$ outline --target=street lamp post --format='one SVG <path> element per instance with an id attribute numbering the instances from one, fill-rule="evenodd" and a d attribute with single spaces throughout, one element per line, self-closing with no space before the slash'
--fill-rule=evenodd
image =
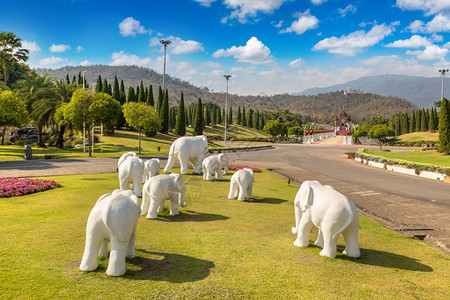
<path id="1" fill-rule="evenodd" d="M 83 153 L 85 153 L 85 137 L 86 133 L 85 124 L 85 117 L 83 112 Z M 83 72 L 82 70 L 83 86 L 83 91 L 85 88 L 85 74 L 86 70 L 84 70 Z"/>
<path id="2" fill-rule="evenodd" d="M 227 119 L 228 111 L 227 113 L 228 97 L 228 87 L 229 77 L 230 79 L 231 75 L 224 75 L 224 78 L 225 76 L 227 82 L 226 89 L 225 107 L 225 126 L 224 141 L 226 144 L 227 140 Z"/>
<path id="3" fill-rule="evenodd" d="M 442 75 L 442 81 L 441 96 L 441 102 L 444 97 L 444 81 L 445 73 L 449 72 L 449 69 L 440 69 L 439 71 Z"/>
<path id="4" fill-rule="evenodd" d="M 160 40 L 160 42 L 163 46 L 164 44 L 164 61 L 163 74 L 163 78 L 162 82 L 163 86 L 163 93 L 165 93 L 165 78 L 166 62 L 166 51 L 167 45 L 168 45 L 172 42 L 169 40 Z"/>

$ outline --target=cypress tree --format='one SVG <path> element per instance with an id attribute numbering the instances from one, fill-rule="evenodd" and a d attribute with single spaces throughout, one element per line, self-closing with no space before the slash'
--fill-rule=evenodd
<path id="1" fill-rule="evenodd" d="M 417 110 L 415 114 L 416 114 L 416 121 L 415 128 L 415 132 L 420 132 L 421 130 L 421 110 Z"/>
<path id="2" fill-rule="evenodd" d="M 141 103 L 147 102 L 146 101 L 145 94 L 145 90 L 143 86 L 143 82 L 141 81 L 139 88 L 138 98 L 138 102 Z"/>
<path id="3" fill-rule="evenodd" d="M 103 81 L 102 90 L 101 92 L 108 94 L 108 83 L 106 77 Z"/>
<path id="4" fill-rule="evenodd" d="M 431 108 L 431 110 L 429 120 L 428 127 L 428 131 L 433 132 L 435 132 L 436 128 L 435 123 L 436 125 L 436 122 L 434 112 L 434 108 Z"/>
<path id="5" fill-rule="evenodd" d="M 127 102 L 136 102 L 136 97 L 134 88 L 131 85 L 128 90 Z"/>
<path id="6" fill-rule="evenodd" d="M 439 136 L 439 144 L 438 151 L 442 153 L 445 153 L 450 154 L 450 105 L 449 101 L 445 98 L 443 98 L 441 102 L 440 110 L 439 115 L 439 130 L 438 128 Z"/>
<path id="7" fill-rule="evenodd" d="M 395 128 L 394 135 L 397 136 L 401 135 L 401 125 L 400 118 L 397 117 L 394 122 Z"/>
<path id="8" fill-rule="evenodd" d="M 245 106 L 243 106 L 242 113 L 242 124 L 243 126 L 247 126 L 246 115 Z"/>
<path id="9" fill-rule="evenodd" d="M 217 115 L 216 119 L 217 117 L 217 122 L 218 124 L 222 124 L 223 120 L 222 119 L 221 108 L 219 107 L 217 107 Z"/>
<path id="10" fill-rule="evenodd" d="M 228 116 L 228 124 L 232 124 L 233 122 L 233 115 L 232 106 L 230 106 Z"/>
<path id="11" fill-rule="evenodd" d="M 72 79 L 72 84 L 77 85 L 77 80 L 75 74 Z"/>
<path id="12" fill-rule="evenodd" d="M 428 131 L 427 113 L 425 110 L 426 109 L 422 109 L 421 112 L 421 123 L 420 127 L 422 132 L 424 132 Z"/>
<path id="13" fill-rule="evenodd" d="M 253 109 L 248 109 L 250 110 L 246 113 L 248 114 L 247 119 L 247 127 L 252 127 L 253 123 Z"/>
<path id="14" fill-rule="evenodd" d="M 169 131 L 173 130 L 175 122 L 174 124 L 174 107 L 172 106 L 170 107 L 169 108 L 169 123 L 168 121 L 169 126 L 167 127 L 169 127 Z"/>
<path id="15" fill-rule="evenodd" d="M 177 115 L 176 119 L 175 130 L 174 129 L 176 135 L 183 136 L 186 134 L 186 126 L 185 122 L 186 116 L 184 102 L 184 97 L 183 92 L 181 92 Z"/>
<path id="16" fill-rule="evenodd" d="M 243 125 L 241 124 L 242 120 L 241 115 L 241 110 L 240 106 L 238 106 L 237 117 L 237 124 L 239 125 Z"/>
<path id="17" fill-rule="evenodd" d="M 412 112 L 411 115 L 409 122 L 409 131 L 410 133 L 415 132 L 415 112 Z"/>
<path id="18" fill-rule="evenodd" d="M 409 124 L 408 115 L 407 113 L 403 113 L 401 119 L 401 134 L 405 134 L 409 132 Z"/>
<path id="19" fill-rule="evenodd" d="M 194 136 L 203 134 L 203 109 L 202 105 L 201 98 L 198 98 L 198 101 L 195 113 L 194 124 L 194 133 L 193 131 Z"/>
<path id="20" fill-rule="evenodd" d="M 145 102 L 147 102 L 148 96 L 148 87 L 145 87 Z"/>
<path id="21" fill-rule="evenodd" d="M 114 99 L 120 102 L 120 90 L 118 80 L 116 75 L 114 78 L 114 80 L 113 91 L 112 96 Z"/>
<path id="22" fill-rule="evenodd" d="M 438 130 L 439 122 L 439 116 L 436 108 L 434 108 L 435 122 L 436 120 L 435 125 L 436 130 Z"/>
<path id="23" fill-rule="evenodd" d="M 111 97 L 112 95 L 112 87 L 110 83 L 108 85 L 108 93 Z"/>
<path id="24" fill-rule="evenodd" d="M 252 127 L 256 129 L 258 129 L 259 121 L 259 111 L 257 110 L 256 109 L 254 114 Z"/>
<path id="25" fill-rule="evenodd" d="M 263 130 L 265 124 L 264 123 L 264 117 L 262 113 L 260 116 L 259 128 L 257 129 L 262 130 Z"/>
<path id="26" fill-rule="evenodd" d="M 69 84 L 70 84 L 69 74 L 66 74 L 66 83 Z"/>
<path id="27" fill-rule="evenodd" d="M 78 86 L 82 86 L 83 84 L 83 79 L 81 73 L 82 72 L 79 72 L 78 77 Z"/>
<path id="28" fill-rule="evenodd" d="M 97 80 L 96 87 L 96 89 L 95 89 L 97 93 L 103 92 L 102 91 L 103 88 L 101 75 L 100 74 Z"/>
<path id="29" fill-rule="evenodd" d="M 163 101 L 163 96 L 164 98 L 163 92 L 161 86 L 159 86 L 158 93 L 157 107 L 156 108 L 159 114 L 161 113 L 161 109 Z"/>
<path id="30" fill-rule="evenodd" d="M 152 85 L 150 85 L 148 91 L 147 100 L 147 104 L 151 106 L 155 107 L 153 91 Z"/>
<path id="31" fill-rule="evenodd" d="M 120 87 L 120 98 L 119 102 L 123 105 L 126 101 L 126 95 L 125 91 L 124 84 L 123 80 L 121 80 Z"/>
<path id="32" fill-rule="evenodd" d="M 217 121 L 217 109 L 216 105 L 213 105 L 213 107 L 211 117 L 211 125 L 212 127 L 216 127 Z"/>
<path id="33" fill-rule="evenodd" d="M 205 125 L 210 126 L 211 124 L 211 116 L 210 105 L 206 105 L 205 108 Z"/>
<path id="34" fill-rule="evenodd" d="M 168 90 L 166 89 L 165 91 L 160 114 L 161 124 L 161 128 L 160 132 L 163 133 L 167 133 L 169 128 L 169 107 Z"/>

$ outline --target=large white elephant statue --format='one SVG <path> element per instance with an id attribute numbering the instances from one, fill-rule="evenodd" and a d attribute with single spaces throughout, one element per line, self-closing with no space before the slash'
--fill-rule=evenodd
<path id="1" fill-rule="evenodd" d="M 202 164 L 203 179 L 209 180 L 213 180 L 212 176 L 214 172 L 217 180 L 223 180 L 223 179 L 222 175 L 226 175 L 228 172 L 228 158 L 226 154 L 217 154 L 219 155 L 214 155 L 206 157 L 203 161 Z M 222 168 L 224 168 L 224 170 L 222 173 Z"/>
<path id="2" fill-rule="evenodd" d="M 254 178 L 253 174 L 253 170 L 248 168 L 244 168 L 244 169 L 236 171 L 232 176 L 230 182 L 230 189 L 228 199 L 233 199 L 237 197 L 239 201 L 245 201 L 245 198 L 252 199 L 252 190 Z"/>
<path id="3" fill-rule="evenodd" d="M 141 193 L 142 182 L 144 169 L 144 164 L 141 159 L 136 156 L 129 156 L 124 159 L 120 164 L 119 169 L 119 179 L 120 189 L 124 190 L 128 190 L 131 183 L 132 189 L 135 194 L 140 197 Z"/>
<path id="4" fill-rule="evenodd" d="M 309 243 L 310 230 L 313 225 L 319 229 L 319 233 L 315 245 L 323 248 L 319 255 L 335 258 L 336 256 L 338 235 L 342 233 L 344 237 L 346 246 L 342 254 L 352 257 L 360 257 L 360 252 L 358 238 L 359 217 L 357 209 L 353 202 L 347 197 L 328 185 L 323 185 L 317 181 L 304 181 L 301 185 L 294 201 L 295 211 L 295 227 L 292 228 L 292 232 L 298 235 L 294 245 L 300 247 L 307 247 Z"/>
<path id="5" fill-rule="evenodd" d="M 166 199 L 171 201 L 170 215 L 179 215 L 178 206 L 186 207 L 187 205 L 185 201 L 184 202 L 186 189 L 183 178 L 180 174 L 173 173 L 169 175 L 159 175 L 152 177 L 147 181 L 145 183 L 143 189 L 143 193 L 141 209 L 141 214 L 143 215 L 147 214 L 147 219 L 153 219 L 157 218 L 157 212 L 161 212 L 163 211 Z"/>
<path id="6" fill-rule="evenodd" d="M 113 276 L 120 276 L 126 273 L 125 264 L 125 258 L 135 258 L 135 246 L 136 228 L 141 210 L 137 196 L 130 190 L 125 191 L 117 189 L 112 194 L 105 194 L 100 197 L 94 206 L 89 215 L 86 228 L 86 240 L 85 249 L 80 267 L 80 271 L 92 271 L 98 268 L 98 256 L 108 256 L 108 242 L 111 241 L 111 248 L 108 266 L 106 274 Z"/>
<path id="7" fill-rule="evenodd" d="M 122 154 L 118 161 L 118 168 L 119 168 L 122 162 L 128 157 L 135 157 L 138 155 L 134 152 L 127 152 L 123 154 Z"/>
<path id="8" fill-rule="evenodd" d="M 191 137 L 187 136 L 181 137 L 175 140 L 172 144 L 169 151 L 168 161 L 164 169 L 164 173 L 170 173 L 175 162 L 175 159 L 178 158 L 181 168 L 181 174 L 189 174 L 188 167 L 190 161 L 194 167 L 192 173 L 195 174 L 201 174 L 202 161 L 206 157 L 208 150 L 208 144 L 207 137 L 203 135 Z"/>
<path id="9" fill-rule="evenodd" d="M 160 160 L 157 158 L 152 158 L 152 159 L 145 161 L 144 164 L 143 183 L 145 183 L 148 179 L 152 177 L 160 174 Z"/>

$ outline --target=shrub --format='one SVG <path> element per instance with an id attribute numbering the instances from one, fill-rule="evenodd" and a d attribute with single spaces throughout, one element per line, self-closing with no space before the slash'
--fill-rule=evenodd
<path id="1" fill-rule="evenodd" d="M 14 177 L 12 178 L 0 178 L 0 198 L 21 196 L 54 188 L 61 187 L 61 185 L 52 180 L 41 180 L 29 178 L 20 178 Z"/>

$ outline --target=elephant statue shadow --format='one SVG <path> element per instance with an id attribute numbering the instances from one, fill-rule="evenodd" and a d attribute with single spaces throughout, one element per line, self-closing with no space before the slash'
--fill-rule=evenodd
<path id="1" fill-rule="evenodd" d="M 344 260 L 353 261 L 360 264 L 376 266 L 387 268 L 423 272 L 432 272 L 433 268 L 427 265 L 420 263 L 417 259 L 393 253 L 371 249 L 365 249 L 361 248 L 361 258 L 352 258 L 345 255 L 339 255 L 336 257 Z M 342 253 L 345 247 L 341 245 L 338 245 L 338 253 Z"/>
<path id="2" fill-rule="evenodd" d="M 274 204 L 280 204 L 286 202 L 288 201 L 286 200 L 277 198 L 273 198 L 255 197 L 251 198 L 253 199 L 248 199 L 244 202 L 249 203 L 257 203 Z"/>
<path id="3" fill-rule="evenodd" d="M 124 277 L 135 280 L 144 280 L 165 281 L 173 283 L 180 283 L 200 281 L 206 278 L 210 275 L 210 270 L 215 267 L 214 262 L 184 255 L 178 254 L 154 252 L 143 249 L 136 249 L 137 255 L 134 259 L 126 260 L 134 266 L 133 270 L 128 270 Z"/>
<path id="4" fill-rule="evenodd" d="M 185 211 L 180 211 L 180 214 L 176 216 L 171 216 L 167 214 L 160 214 L 156 220 L 162 221 L 165 222 L 200 222 L 219 221 L 229 220 L 229 217 L 217 214 L 205 213 L 196 212 L 191 210 L 183 210 Z"/>

